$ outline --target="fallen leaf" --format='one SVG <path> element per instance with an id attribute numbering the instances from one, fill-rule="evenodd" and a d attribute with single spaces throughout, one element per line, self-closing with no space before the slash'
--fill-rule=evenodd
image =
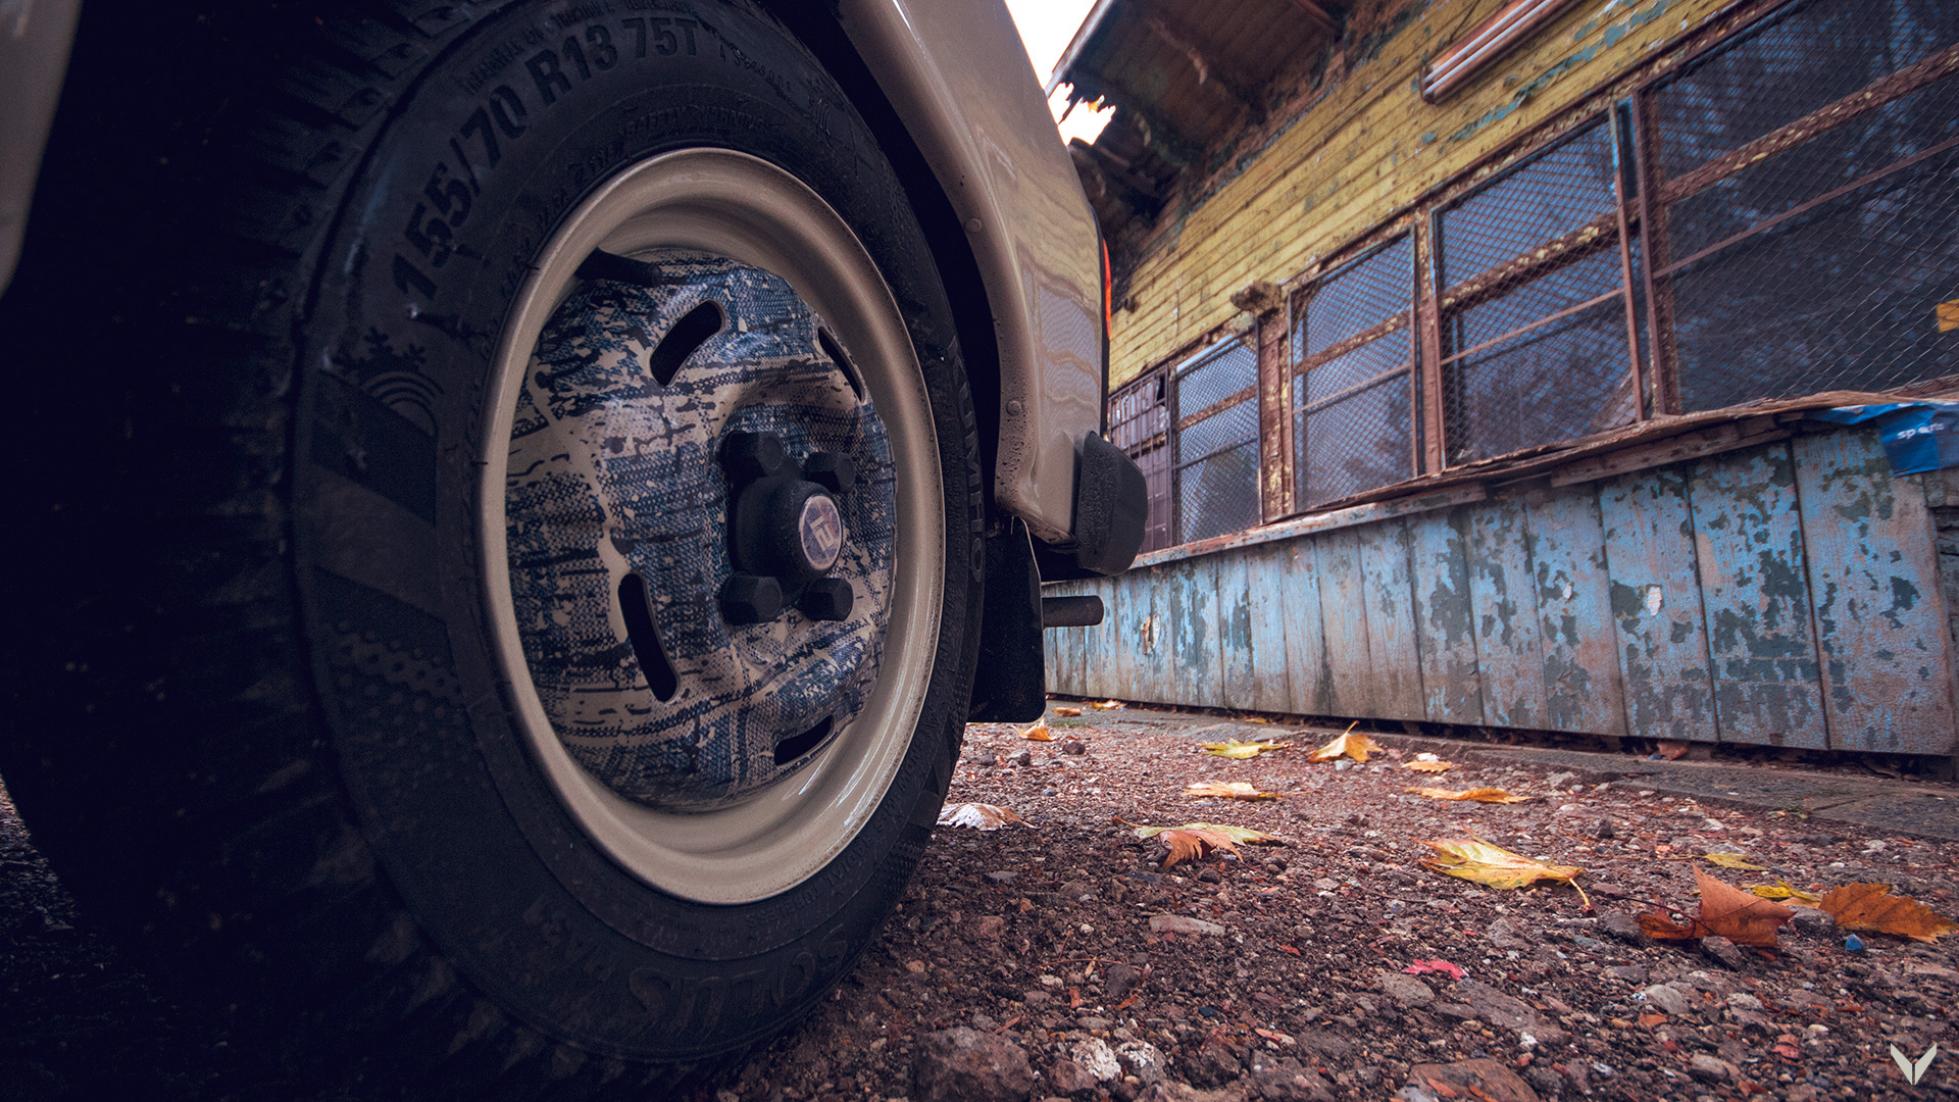
<path id="1" fill-rule="evenodd" d="M 1082 708 L 1073 706 L 1057 706 L 1052 710 L 1057 717 L 1068 718 L 1080 717 L 1083 713 Z"/>
<path id="2" fill-rule="evenodd" d="M 1183 793 L 1188 798 L 1218 798 L 1248 800 L 1276 800 L 1281 798 L 1281 794 L 1261 790 L 1251 783 L 1240 781 L 1226 782 L 1211 781 L 1189 783 Z"/>
<path id="3" fill-rule="evenodd" d="M 1165 846 L 1166 854 L 1161 867 L 1166 868 L 1216 852 L 1227 852 L 1235 856 L 1239 854 L 1238 846 L 1246 844 L 1284 844 L 1277 837 L 1249 828 L 1207 823 L 1189 823 L 1174 827 L 1127 824 L 1133 826 L 1135 836 L 1142 839 L 1158 838 Z"/>
<path id="4" fill-rule="evenodd" d="M 1404 764 L 1405 768 L 1422 773 L 1438 774 L 1454 768 L 1454 763 L 1440 758 L 1436 754 L 1424 752 L 1419 754 L 1412 760 Z"/>
<path id="5" fill-rule="evenodd" d="M 1751 863 L 1745 854 L 1718 851 L 1704 854 L 1703 858 L 1712 864 L 1725 868 L 1746 871 L 1767 871 L 1765 867 Z"/>
<path id="6" fill-rule="evenodd" d="M 1758 897 L 1771 900 L 1786 900 L 1795 904 L 1813 907 L 1821 901 L 1821 896 L 1816 893 L 1796 888 L 1784 881 L 1773 884 L 1762 884 L 1744 885 L 1745 889 Z"/>
<path id="7" fill-rule="evenodd" d="M 1223 742 L 1201 744 L 1201 749 L 1206 753 L 1233 760 L 1247 760 L 1265 753 L 1275 752 L 1291 748 L 1292 742 L 1272 740 L 1256 740 L 1244 741 L 1235 739 Z"/>
<path id="8" fill-rule="evenodd" d="M 1666 1023 L 1669 1019 L 1664 1013 L 1648 1012 L 1640 1015 L 1637 1021 L 1640 1026 L 1650 1028 Z"/>
<path id="9" fill-rule="evenodd" d="M 1424 842 L 1437 852 L 1421 860 L 1424 867 L 1499 889 L 1523 888 L 1541 880 L 1570 884 L 1577 890 L 1586 907 L 1590 908 L 1589 898 L 1575 880 L 1584 870 L 1574 866 L 1550 865 L 1533 860 L 1481 839 L 1471 838 Z"/>
<path id="10" fill-rule="evenodd" d="M 1099 711 L 1110 711 L 1123 709 L 1126 705 L 1120 701 L 1112 699 L 1093 703 L 1089 707 Z"/>
<path id="11" fill-rule="evenodd" d="M 938 825 L 969 828 L 984 831 L 996 830 L 1011 823 L 1018 823 L 1031 826 L 1024 818 L 1010 808 L 990 804 L 970 802 L 944 805 L 937 821 Z"/>
<path id="12" fill-rule="evenodd" d="M 1417 975 L 1434 973 L 1447 975 L 1453 980 L 1462 980 L 1466 974 L 1464 969 L 1449 961 L 1438 959 L 1418 959 L 1402 970 L 1406 973 Z"/>
<path id="13" fill-rule="evenodd" d="M 1354 733 L 1354 727 L 1350 726 L 1348 730 L 1328 743 L 1308 753 L 1308 760 L 1315 763 L 1335 760 L 1342 757 L 1349 757 L 1360 763 L 1366 763 L 1370 754 L 1383 749 L 1367 735 Z"/>
<path id="14" fill-rule="evenodd" d="M 1436 787 L 1412 787 L 1406 790 L 1430 799 L 1453 801 L 1465 801 L 1500 804 L 1511 804 L 1529 801 L 1530 797 L 1513 795 L 1503 789 L 1494 787 L 1482 787 L 1464 790 L 1453 790 Z"/>
<path id="15" fill-rule="evenodd" d="M 1959 929 L 1959 924 L 1938 915 L 1923 904 L 1908 897 L 1890 895 L 1890 885 L 1878 883 L 1856 883 L 1837 888 L 1822 897 L 1818 907 L 1833 917 L 1839 927 L 1848 930 L 1884 933 L 1930 942 Z"/>
<path id="16" fill-rule="evenodd" d="M 1939 332 L 1944 333 L 1959 330 L 1959 298 L 1938 303 L 1935 309 L 1935 317 Z"/>
<path id="17" fill-rule="evenodd" d="M 1020 731 L 1020 737 L 1028 741 L 1049 742 L 1054 741 L 1054 737 L 1045 720 L 1041 720 Z"/>
<path id="18" fill-rule="evenodd" d="M 1655 940 L 1699 940 L 1709 936 L 1723 936 L 1738 945 L 1769 947 L 1777 945 L 1776 929 L 1794 917 L 1795 911 L 1781 904 L 1738 889 L 1695 868 L 1694 874 L 1700 897 L 1699 913 L 1686 923 L 1677 923 L 1664 913 L 1651 912 L 1638 916 L 1639 926 Z"/>
<path id="19" fill-rule="evenodd" d="M 1690 751 L 1690 745 L 1687 741 L 1673 740 L 1659 740 L 1657 744 L 1657 752 L 1663 758 L 1669 760 L 1677 760 L 1685 756 Z"/>

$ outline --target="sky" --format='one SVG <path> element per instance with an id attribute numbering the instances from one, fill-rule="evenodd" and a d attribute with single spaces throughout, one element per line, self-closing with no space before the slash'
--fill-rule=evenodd
<path id="1" fill-rule="evenodd" d="M 1093 4 L 1093 0 L 1005 0 L 1019 30 L 1032 66 L 1043 86 Z M 1078 137 L 1092 143 L 1110 119 L 1110 111 L 1097 112 L 1080 105 L 1059 124 L 1064 140 Z M 1049 102 L 1057 117 L 1066 106 L 1065 97 L 1057 97 Z"/>

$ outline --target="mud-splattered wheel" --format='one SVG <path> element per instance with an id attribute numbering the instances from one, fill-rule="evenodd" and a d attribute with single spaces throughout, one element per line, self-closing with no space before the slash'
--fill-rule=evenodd
<path id="1" fill-rule="evenodd" d="M 405 4 L 384 18 L 278 5 L 84 7 L 71 84 L 48 159 L 20 275 L 0 307 L 0 340 L 31 385 L 9 437 L 35 556 L 4 666 L 11 727 L 0 766 L 37 840 L 91 910 L 233 1021 L 235 1043 L 263 1043 L 354 1096 L 665 1097 L 686 1077 L 763 1041 L 814 1006 L 866 947 L 905 887 L 944 799 L 970 698 L 981 611 L 981 453 L 954 318 L 929 239 L 886 152 L 825 66 L 753 0 L 618 3 Z"/>

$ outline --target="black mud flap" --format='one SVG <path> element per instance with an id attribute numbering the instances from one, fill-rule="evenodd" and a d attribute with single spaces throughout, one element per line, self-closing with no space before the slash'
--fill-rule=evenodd
<path id="1" fill-rule="evenodd" d="M 1003 531 L 986 539 L 986 576 L 980 651 L 969 716 L 973 721 L 1030 722 L 1044 714 L 1046 702 L 1041 589 L 1032 541 L 1023 522 L 1015 518 Z"/>

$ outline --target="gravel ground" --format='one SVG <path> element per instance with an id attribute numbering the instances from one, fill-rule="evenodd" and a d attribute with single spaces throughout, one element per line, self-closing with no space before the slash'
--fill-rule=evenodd
<path id="1" fill-rule="evenodd" d="M 1686 949 L 1643 942 L 1631 917 L 1653 904 L 1692 910 L 1695 859 L 1705 851 L 1739 851 L 1770 867 L 1768 874 L 1712 870 L 1732 883 L 1782 879 L 1804 887 L 1883 879 L 1948 915 L 1959 913 L 1959 846 L 1766 811 L 1730 808 L 1529 767 L 1469 762 L 1434 779 L 1405 770 L 1412 741 L 1376 735 L 1390 751 L 1366 765 L 1308 764 L 1303 749 L 1330 734 L 1267 727 L 1303 747 L 1241 763 L 1201 755 L 1191 731 L 1216 720 L 1137 727 L 1093 711 L 1084 719 L 1052 718 L 1055 742 L 1024 741 L 1013 726 L 973 726 L 951 799 L 1008 805 L 1029 823 L 988 832 L 943 827 L 883 939 L 816 1017 L 699 1094 L 701 1100 L 1141 1098 L 1155 1102 L 1376 1098 L 1858 1099 L 1959 1097 L 1959 1054 L 1937 1061 L 1914 1091 L 1891 1062 L 1891 1044 L 1913 1056 L 1959 1045 L 1952 1008 L 1959 993 L 1959 934 L 1930 945 L 1870 934 L 1858 953 L 1815 911 L 1784 928 L 1780 950 Z M 113 1091 L 145 1097 L 306 1097 L 305 1087 L 249 1062 L 162 998 L 76 916 L 0 794 L 0 1097 Z M 1500 892 L 1421 869 L 1422 839 L 1474 835 L 1559 863 L 1581 866 L 1594 911 L 1563 885 Z M 1271 831 L 1289 844 L 1162 871 L 1158 845 L 1137 841 L 1115 819 L 1149 823 L 1222 822 Z M 1510 806 L 1434 802 L 1405 793 L 1414 784 L 1495 785 L 1534 799 Z M 1197 780 L 1247 780 L 1287 798 L 1258 803 L 1184 799 L 1183 786 Z M 1463 973 L 1404 971 L 1418 960 L 1443 960 Z"/>

